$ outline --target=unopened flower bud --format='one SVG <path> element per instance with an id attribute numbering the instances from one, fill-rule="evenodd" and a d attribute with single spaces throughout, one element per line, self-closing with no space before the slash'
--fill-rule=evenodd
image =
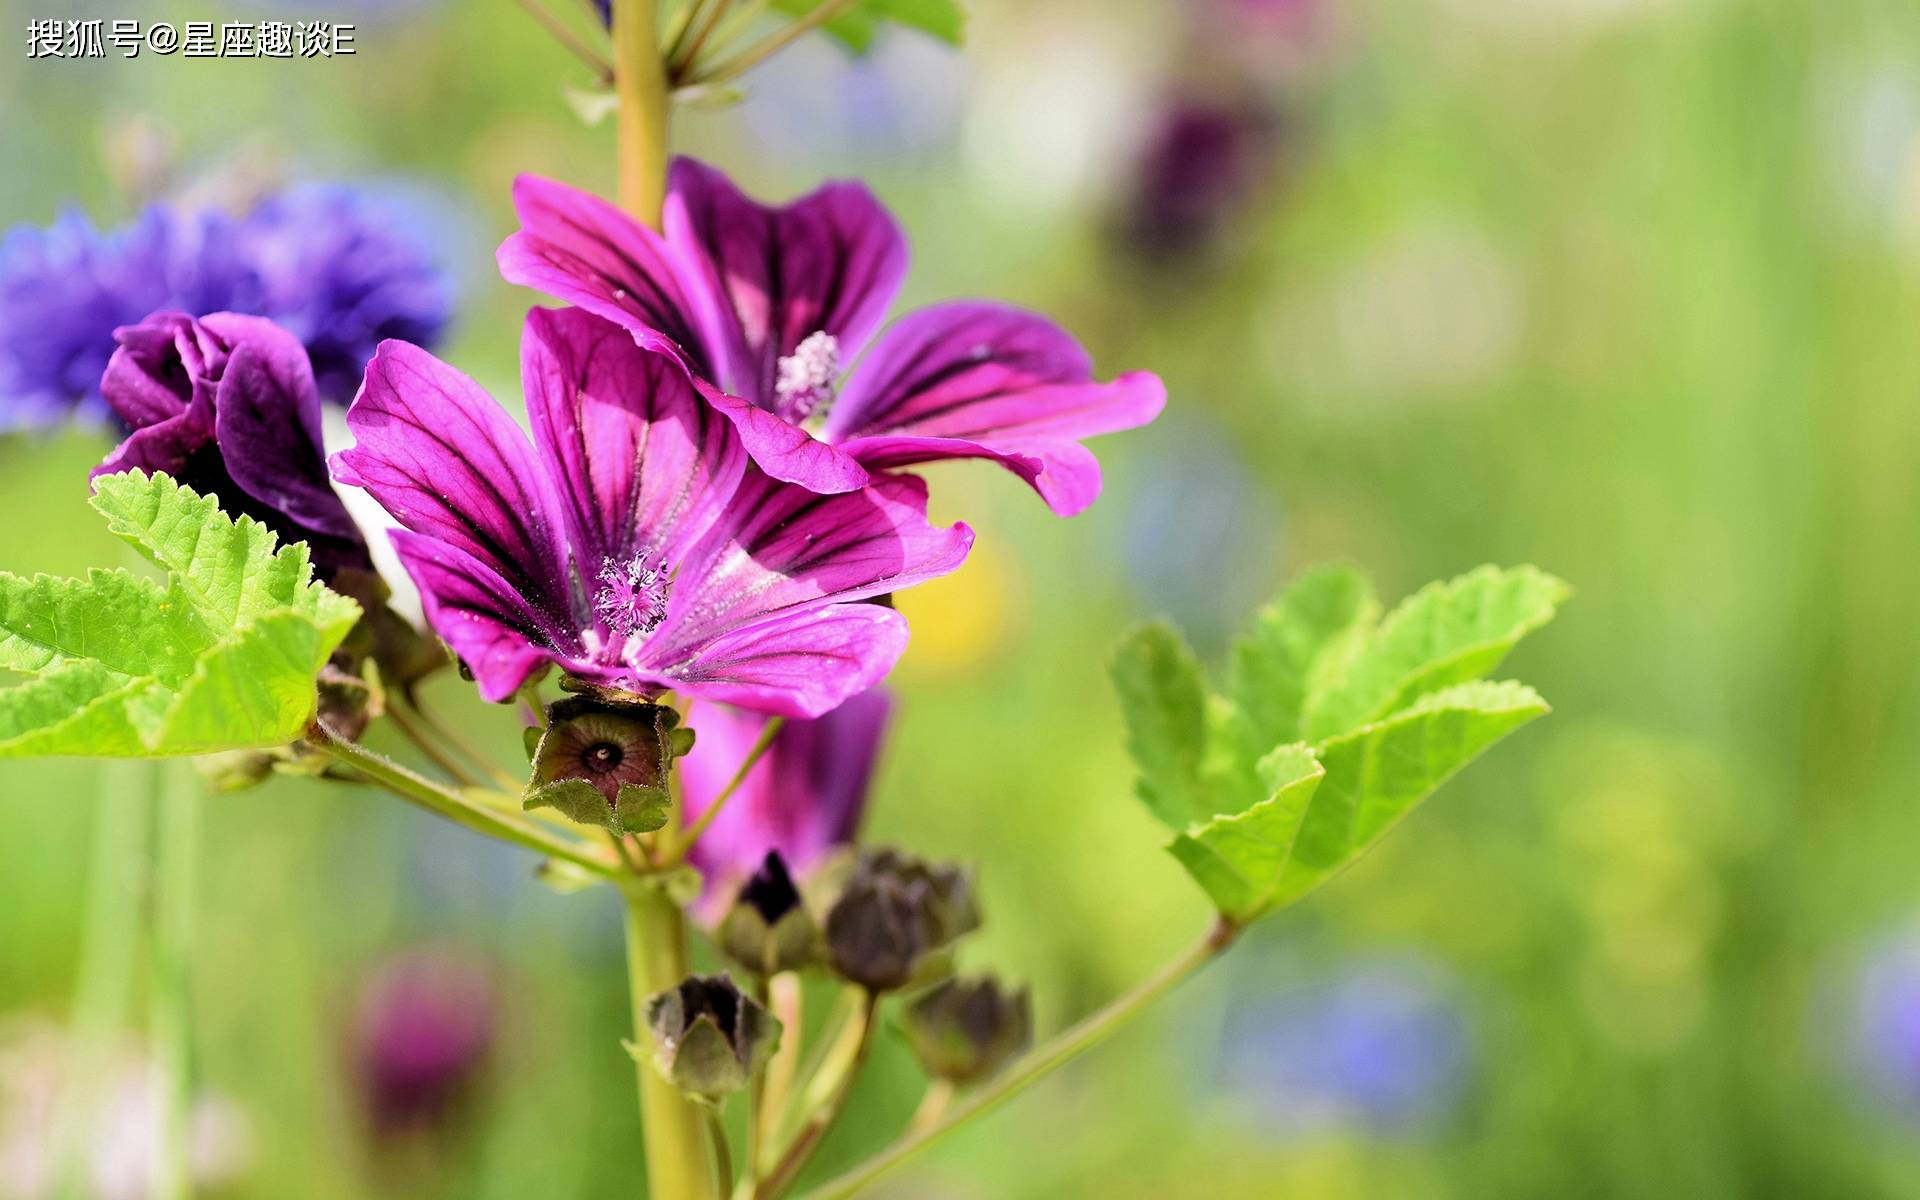
<path id="1" fill-rule="evenodd" d="M 941 952 L 980 924 L 969 873 L 956 866 L 926 863 L 885 849 L 864 853 L 856 860 L 826 918 L 825 935 L 833 966 L 844 978 L 875 991 L 898 990 L 938 963 Z"/>
<path id="2" fill-rule="evenodd" d="M 535 748 L 532 773 L 524 799 L 525 808 L 552 807 L 578 822 L 602 826 L 616 833 L 646 833 L 665 825 L 669 800 L 667 786 L 678 715 L 670 708 L 640 701 L 620 702 L 598 695 L 569 696 L 549 706 L 547 725 Z"/>
<path id="3" fill-rule="evenodd" d="M 676 987 L 650 997 L 645 1014 L 652 1041 L 653 1062 L 662 1075 L 693 1097 L 713 1104 L 744 1085 L 771 1057 L 779 1043 L 781 1024 L 723 974 L 718 976 L 690 976 Z"/>
<path id="4" fill-rule="evenodd" d="M 758 870 L 746 881 L 718 929 L 717 940 L 722 951 L 744 967 L 763 977 L 804 967 L 818 958 L 821 936 L 819 927 L 806 907 L 779 852 L 770 850 Z"/>
<path id="5" fill-rule="evenodd" d="M 902 1029 L 916 1057 L 931 1076 L 962 1085 L 985 1079 L 1030 1046 L 1032 1029 L 1030 996 L 1025 988 L 1007 993 L 991 975 L 972 980 L 948 979 L 914 1000 L 902 1018 Z"/>

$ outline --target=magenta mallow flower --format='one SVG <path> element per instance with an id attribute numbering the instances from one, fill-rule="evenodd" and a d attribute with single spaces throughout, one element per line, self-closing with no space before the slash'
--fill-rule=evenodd
<path id="1" fill-rule="evenodd" d="M 689 857 L 705 878 L 705 902 L 711 916 L 719 915 L 742 881 L 756 872 L 769 851 L 776 851 L 796 875 L 803 875 L 833 848 L 852 841 L 865 809 L 869 786 L 893 705 L 885 689 L 874 689 L 852 697 L 834 711 L 814 720 L 788 720 L 718 816 L 693 847 Z M 718 705 L 698 704 L 689 713 L 688 722 L 698 732 L 692 752 L 676 764 L 689 820 L 697 820 L 732 778 L 763 733 L 768 717 Z"/>
<path id="2" fill-rule="evenodd" d="M 907 625 L 891 608 L 860 602 L 947 573 L 961 564 L 973 540 L 968 527 L 935 528 L 925 518 L 925 485 L 910 476 L 889 476 L 857 491 L 825 497 L 751 470 L 739 435 L 699 394 L 681 363 L 583 310 L 533 310 L 526 319 L 521 358 L 533 445 L 509 415 L 468 378 L 413 345 L 383 343 L 347 418 L 358 444 L 333 458 L 336 479 L 366 488 L 403 527 L 390 535 L 422 597 L 428 622 L 464 662 L 487 700 L 506 700 L 542 663 L 553 663 L 580 680 L 646 694 L 669 690 L 792 716 L 816 716 L 880 679 L 905 647 Z"/>
<path id="3" fill-rule="evenodd" d="M 495 1035 L 494 988 L 489 972 L 479 963 L 445 949 L 415 948 L 396 955 L 381 965 L 361 990 L 350 1036 L 352 1066 L 366 1116 L 376 1133 L 391 1133 L 431 1126 L 444 1119 L 471 1087 L 489 1055 Z"/>
<path id="4" fill-rule="evenodd" d="M 550 180 L 522 176 L 514 197 L 523 228 L 502 245 L 497 258 L 507 280 L 538 288 L 627 327 L 640 342 L 673 349 L 706 386 L 702 392 L 733 422 L 753 460 L 771 476 L 829 494 L 859 488 L 881 470 L 944 459 L 983 458 L 999 462 L 1030 483 L 1056 512 L 1067 516 L 1086 508 L 1100 492 L 1100 466 L 1079 440 L 1146 424 L 1161 411 L 1165 391 L 1156 376 L 1138 372 L 1097 383 L 1086 351 L 1058 326 L 1038 315 L 996 303 L 960 300 L 906 315 L 876 336 L 905 274 L 908 248 L 898 227 L 870 191 L 852 182 L 833 182 L 782 208 L 758 205 L 714 168 L 683 158 L 673 164 L 660 234 L 603 200 Z"/>
<path id="5" fill-rule="evenodd" d="M 320 403 L 307 351 L 296 337 L 264 318 L 226 312 L 196 318 L 180 312 L 163 312 L 113 332 L 117 345 L 100 384 L 102 396 L 132 433 L 91 473 L 95 476 L 129 470 L 164 472 L 202 495 L 215 495 L 226 513 L 254 517 L 284 541 L 305 541 L 321 577 L 329 580 L 341 569 L 373 570 L 364 539 L 329 481 L 322 445 Z"/>

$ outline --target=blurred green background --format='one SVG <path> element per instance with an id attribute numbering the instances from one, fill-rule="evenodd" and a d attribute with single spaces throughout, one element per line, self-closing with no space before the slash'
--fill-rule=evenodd
<path id="1" fill-rule="evenodd" d="M 907 304 L 958 294 L 1006 298 L 1051 312 L 1088 342 L 1103 373 L 1152 368 L 1172 397 L 1157 426 L 1097 443 L 1109 489 L 1086 516 L 1057 521 L 1016 482 L 983 468 L 940 468 L 935 511 L 976 526 L 980 548 L 961 575 L 903 598 L 916 640 L 895 680 L 904 702 L 869 819 L 874 835 L 979 864 L 988 924 L 965 958 L 1031 981 L 1043 1032 L 1070 1021 L 1156 966 L 1205 926 L 1206 910 L 1135 801 L 1104 668 L 1118 633 L 1142 615 L 1171 614 L 1212 658 L 1253 607 L 1303 565 L 1351 558 L 1391 597 L 1485 561 L 1537 563 L 1576 584 L 1576 601 L 1510 663 L 1557 711 L 1446 789 L 1358 868 L 1262 928 L 1233 956 L 1098 1052 L 918 1160 L 875 1193 L 903 1197 L 1920 1196 L 1920 974 L 1908 925 L 1920 909 L 1915 568 L 1920 442 L 1920 9 L 1902 0 L 1168 0 L 972 0 L 962 53 L 898 32 L 857 64 L 826 44 L 802 46 L 757 77 L 744 107 L 684 115 L 676 139 L 769 199 L 857 173 L 895 209 L 915 247 Z M 285 781 L 208 801 L 193 980 L 201 1081 L 228 1106 L 227 1196 L 637 1196 L 644 1188 L 625 1035 L 625 984 L 613 898 L 555 896 L 531 879 L 532 862 L 370 794 Z M 357 56 L 323 62 L 25 61 L 23 29 L 54 6 L 0 0 L 0 224 L 47 223 L 69 201 L 114 224 L 147 186 L 184 189 L 250 177 L 410 179 L 440 194 L 463 290 L 451 360 L 512 401 L 521 293 L 492 274 L 517 171 L 611 190 L 610 131 L 584 125 L 561 94 L 585 76 L 510 0 L 323 5 L 321 16 L 359 22 Z M 69 1017 L 82 944 L 91 827 L 135 810 L 94 763 L 0 764 L 0 1022 L 15 1049 L 0 1105 L 32 1092 L 21 1046 Z M 449 946 L 493 980 L 497 1033 L 489 1067 L 445 1126 L 397 1145 L 366 1130 L 345 1046 L 363 981 L 393 952 Z M 71 575 L 119 554 L 82 499 L 102 436 L 75 432 L 0 440 L 0 564 Z M 886 1141 L 918 1100 L 917 1074 L 894 1039 L 820 1161 L 842 1167 Z M 444 679 L 432 696 L 515 759 L 517 723 Z M 286 5 L 211 0 L 99 10 L 105 17 L 256 19 Z M 1183 145 L 1179 114 L 1196 107 L 1231 132 Z M 0 1115 L 0 1196 L 13 1145 Z"/>

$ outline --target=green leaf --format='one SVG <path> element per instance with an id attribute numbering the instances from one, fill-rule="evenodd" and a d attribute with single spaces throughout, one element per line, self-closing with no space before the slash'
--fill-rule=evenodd
<path id="1" fill-rule="evenodd" d="M 953 44 L 961 42 L 964 32 L 965 16 L 957 0 L 860 0 L 828 20 L 821 28 L 856 54 L 864 54 L 870 49 L 881 23 L 889 22 L 917 30 Z M 813 12 L 825 0 L 774 0 L 773 10 L 792 17 L 801 17 Z"/>
<path id="2" fill-rule="evenodd" d="M 1506 735 L 1549 711 L 1547 704 L 1530 688 L 1514 682 L 1470 682 L 1432 693 L 1393 717 L 1330 740 L 1317 749 L 1326 775 L 1314 793 L 1274 899 L 1276 904 L 1291 902 L 1354 860 L 1452 775 Z"/>
<path id="3" fill-rule="evenodd" d="M 1316 743 L 1395 713 L 1423 695 L 1456 683 L 1480 678 L 1495 668 L 1520 638 L 1549 621 L 1570 590 L 1559 580 L 1530 566 L 1509 570 L 1485 566 L 1450 581 L 1430 585 L 1403 602 L 1355 652 L 1336 682 L 1314 691 L 1305 705 L 1303 739 Z"/>
<path id="4" fill-rule="evenodd" d="M 1258 774 L 1270 794 L 1241 813 L 1217 816 L 1176 836 L 1167 847 L 1225 915 L 1241 921 L 1250 920 L 1271 905 L 1313 795 L 1325 772 L 1308 747 L 1297 744 L 1281 747 L 1259 762 Z"/>
<path id="5" fill-rule="evenodd" d="M 280 746 L 299 738 L 315 708 L 315 676 L 358 618 L 359 606 L 311 581 L 305 545 L 278 547 L 271 532 L 251 519 L 230 520 L 216 504 L 165 477 L 127 473 L 98 479 L 93 503 L 117 533 L 168 574 L 163 584 L 120 571 L 92 571 L 85 580 L 0 575 L 0 667 L 29 675 L 28 681 L 0 692 L 0 758 L 39 755 L 146 756 L 190 754 Z"/>
<path id="6" fill-rule="evenodd" d="M 1261 610 L 1248 634 L 1233 645 L 1227 680 L 1227 696 L 1245 719 L 1243 734 L 1253 755 L 1300 738 L 1303 711 L 1309 695 L 1335 677 L 1378 617 L 1380 606 L 1370 583 L 1357 570 L 1337 566 L 1315 570 L 1299 578 L 1274 603 Z"/>
<path id="7" fill-rule="evenodd" d="M 1121 700 L 1130 753 L 1140 770 L 1138 793 L 1151 811 L 1164 823 L 1176 831 L 1216 815 L 1201 779 L 1200 768 L 1206 744 L 1207 697 L 1201 668 L 1177 630 L 1162 621 L 1139 626 L 1123 640 L 1110 671 Z"/>

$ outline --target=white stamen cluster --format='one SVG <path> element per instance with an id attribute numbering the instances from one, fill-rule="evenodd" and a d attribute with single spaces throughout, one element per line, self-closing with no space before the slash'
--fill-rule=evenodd
<path id="1" fill-rule="evenodd" d="M 778 411 L 789 420 L 800 421 L 816 413 L 823 413 L 832 400 L 840 371 L 838 339 L 822 329 L 811 334 L 799 343 L 792 354 L 779 358 L 775 388 Z"/>

